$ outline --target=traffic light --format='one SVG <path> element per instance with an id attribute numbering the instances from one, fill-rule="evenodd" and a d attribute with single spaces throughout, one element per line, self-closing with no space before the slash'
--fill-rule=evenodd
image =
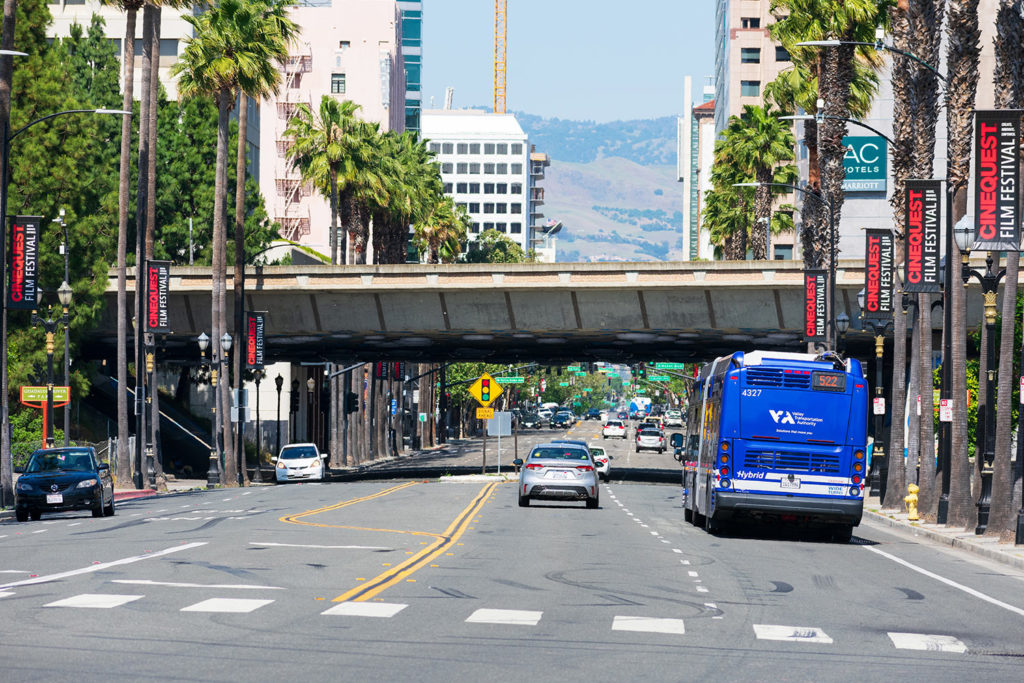
<path id="1" fill-rule="evenodd" d="M 354 392 L 349 391 L 345 393 L 344 402 L 344 407 L 345 413 L 352 413 L 358 411 L 358 395 Z"/>
<path id="2" fill-rule="evenodd" d="M 490 385 L 491 380 L 486 378 L 481 380 L 481 390 L 480 388 L 481 398 L 482 402 L 486 403 L 490 401 L 491 386 Z"/>

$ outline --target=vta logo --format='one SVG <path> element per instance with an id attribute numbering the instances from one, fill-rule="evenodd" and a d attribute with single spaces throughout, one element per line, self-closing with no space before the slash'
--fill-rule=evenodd
<path id="1" fill-rule="evenodd" d="M 774 422 L 778 424 L 796 424 L 794 418 L 790 412 L 786 411 L 782 411 L 768 410 Z"/>

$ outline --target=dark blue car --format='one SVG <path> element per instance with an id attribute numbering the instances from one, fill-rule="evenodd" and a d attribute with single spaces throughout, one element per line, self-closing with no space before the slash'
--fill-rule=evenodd
<path id="1" fill-rule="evenodd" d="M 16 486 L 16 519 L 21 522 L 40 519 L 43 512 L 59 512 L 89 509 L 94 517 L 114 515 L 114 490 L 112 478 L 108 464 L 99 462 L 93 447 L 68 447 L 36 450 L 31 456 L 26 467 L 15 467 L 15 472 L 20 474 Z"/>

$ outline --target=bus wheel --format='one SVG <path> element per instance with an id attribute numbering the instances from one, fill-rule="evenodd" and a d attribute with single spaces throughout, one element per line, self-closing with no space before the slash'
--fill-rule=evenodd
<path id="1" fill-rule="evenodd" d="M 832 540 L 837 543 L 848 543 L 852 540 L 853 530 L 853 525 L 847 524 L 839 525 L 834 528 L 831 535 Z"/>
<path id="2" fill-rule="evenodd" d="M 684 509 L 684 521 L 693 524 L 693 513 L 692 509 L 687 505 Z"/>

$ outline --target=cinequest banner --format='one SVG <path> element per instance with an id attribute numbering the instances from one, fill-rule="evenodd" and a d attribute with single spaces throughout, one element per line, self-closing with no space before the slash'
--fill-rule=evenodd
<path id="1" fill-rule="evenodd" d="M 263 369 L 264 365 L 265 323 L 266 312 L 246 312 L 245 328 L 246 332 L 246 345 L 245 350 L 246 368 L 251 369 Z"/>
<path id="2" fill-rule="evenodd" d="M 34 310 L 38 308 L 38 266 L 41 217 L 35 216 L 14 216 L 9 224 L 10 250 L 8 261 L 9 280 L 8 284 L 7 307 L 13 309 Z"/>
<path id="3" fill-rule="evenodd" d="M 894 241 L 892 233 L 887 230 L 866 230 L 865 266 L 865 289 L 863 318 L 874 320 L 890 320 L 893 314 L 893 281 Z"/>
<path id="4" fill-rule="evenodd" d="M 933 293 L 942 291 L 940 265 L 941 181 L 935 180 L 907 180 L 905 185 L 906 201 L 906 222 L 905 226 L 906 258 L 904 269 L 904 290 L 911 293 Z"/>
<path id="5" fill-rule="evenodd" d="M 804 274 L 805 289 L 804 318 L 804 337 L 808 342 L 826 341 L 826 330 L 827 312 L 826 308 L 827 292 L 827 270 L 806 270 Z"/>
<path id="6" fill-rule="evenodd" d="M 147 261 L 146 266 L 146 328 L 148 332 L 163 334 L 171 334 L 169 320 L 169 273 L 171 265 L 171 261 Z"/>
<path id="7" fill-rule="evenodd" d="M 975 235 L 974 250 L 989 251 L 1019 251 L 1020 239 L 1020 113 L 1016 111 L 996 110 L 977 110 L 975 114 L 975 144 L 976 154 L 975 177 Z"/>

